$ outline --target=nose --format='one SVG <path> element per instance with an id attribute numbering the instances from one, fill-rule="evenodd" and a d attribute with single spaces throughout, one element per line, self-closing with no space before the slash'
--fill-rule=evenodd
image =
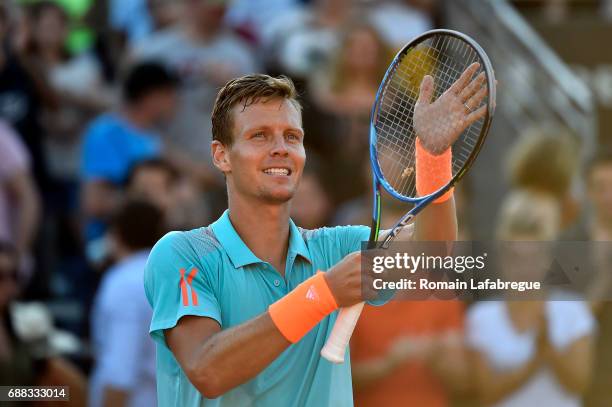
<path id="1" fill-rule="evenodd" d="M 273 156 L 288 156 L 288 150 L 285 138 L 283 134 L 274 135 L 272 148 L 270 154 Z"/>

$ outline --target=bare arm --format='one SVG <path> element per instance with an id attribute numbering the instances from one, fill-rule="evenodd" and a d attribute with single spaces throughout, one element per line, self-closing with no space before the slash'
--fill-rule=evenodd
<path id="1" fill-rule="evenodd" d="M 223 330 L 215 320 L 203 317 L 188 316 L 181 318 L 175 327 L 164 331 L 167 344 L 191 382 L 206 398 L 215 398 L 251 379 L 261 372 L 291 345 L 275 325 L 269 313 L 267 312 L 237 326 Z M 337 305 L 342 307 L 352 305 L 362 301 L 361 268 L 361 254 L 357 252 L 349 255 L 325 274 L 325 279 L 335 299 Z"/>
<path id="2" fill-rule="evenodd" d="M 473 350 L 472 358 L 474 369 L 476 390 L 481 400 L 485 405 L 489 405 L 499 401 L 523 386 L 533 375 L 537 370 L 541 363 L 541 357 L 537 355 L 532 358 L 529 362 L 511 371 L 498 371 L 491 367 L 485 356 L 478 352 Z"/>
<path id="3" fill-rule="evenodd" d="M 405 337 L 398 337 L 386 353 L 380 356 L 361 361 L 351 361 L 353 383 L 356 388 L 361 388 L 375 383 L 384 379 L 403 363 L 418 356 L 422 349 L 422 342 L 415 338 Z"/>
<path id="4" fill-rule="evenodd" d="M 192 383 L 206 398 L 215 398 L 254 377 L 262 371 L 286 349 L 290 346 L 290 342 L 285 339 L 273 322 L 270 316 L 267 312 L 238 326 L 223 331 L 217 322 L 208 318 L 189 316 L 183 317 L 175 327 L 164 332 L 168 346 Z"/>
<path id="5" fill-rule="evenodd" d="M 454 198 L 452 198 L 442 203 L 432 203 L 425 208 L 417 217 L 415 224 L 415 235 L 414 240 L 421 241 L 456 241 L 458 232 L 456 213 Z"/>
<path id="6" fill-rule="evenodd" d="M 468 390 L 469 385 L 468 368 L 467 352 L 460 332 L 446 332 L 435 339 L 434 346 L 428 361 L 428 365 L 436 376 L 443 382 L 446 388 L 455 393 L 462 393 Z"/>
<path id="7" fill-rule="evenodd" d="M 563 350 L 556 350 L 550 345 L 547 352 L 548 360 L 553 368 L 556 377 L 560 384 L 564 387 L 566 391 L 579 395 L 585 391 L 590 381 L 593 364 L 593 337 L 589 335 L 581 338 L 577 340 Z"/>
<path id="8" fill-rule="evenodd" d="M 20 254 L 27 252 L 31 245 L 35 236 L 40 215 L 40 201 L 31 176 L 29 172 L 25 171 L 20 171 L 12 176 L 6 183 L 7 188 L 11 197 L 19 209 L 17 213 L 15 244 Z"/>

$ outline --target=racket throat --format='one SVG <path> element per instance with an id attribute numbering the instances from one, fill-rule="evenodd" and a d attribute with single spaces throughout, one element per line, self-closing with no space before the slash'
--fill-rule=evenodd
<path id="1" fill-rule="evenodd" d="M 382 243 L 381 248 L 386 249 L 388 248 L 391 242 L 395 239 L 402 229 L 411 223 L 415 218 L 415 214 L 409 213 L 402 218 L 388 233 L 384 239 Z"/>

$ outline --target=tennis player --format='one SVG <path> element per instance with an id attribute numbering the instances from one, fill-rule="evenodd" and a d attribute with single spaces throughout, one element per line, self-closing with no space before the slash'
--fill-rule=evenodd
<path id="1" fill-rule="evenodd" d="M 158 242 L 151 253 L 145 272 L 145 290 L 153 311 L 150 332 L 157 344 L 157 379 L 159 406 L 353 406 L 350 363 L 335 365 L 320 357 L 320 351 L 336 319 L 336 310 L 362 301 L 360 246 L 368 239 L 369 227 L 352 226 L 306 230 L 297 227 L 290 218 L 291 201 L 301 177 L 306 158 L 300 106 L 293 83 L 285 77 L 275 78 L 265 75 L 249 75 L 229 81 L 218 93 L 212 117 L 212 154 L 215 166 L 226 176 L 229 209 L 211 225 L 187 232 L 170 232 Z M 457 227 L 452 193 L 423 210 L 416 223 L 400 232 L 400 240 L 455 240 Z M 427 107 L 429 120 L 440 119 L 430 101 L 434 81 L 424 80 L 420 100 Z M 429 182 L 436 189 L 437 167 L 430 176 L 421 169 L 421 184 Z M 448 154 L 430 155 L 429 160 L 444 160 L 450 174 Z M 472 112 L 467 105 L 458 120 L 464 120 Z"/>

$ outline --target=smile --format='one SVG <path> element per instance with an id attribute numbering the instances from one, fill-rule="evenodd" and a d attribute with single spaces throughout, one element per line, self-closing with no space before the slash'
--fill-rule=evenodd
<path id="1" fill-rule="evenodd" d="M 291 170 L 287 168 L 269 168 L 262 171 L 265 173 L 269 175 L 285 176 L 289 176 L 291 174 Z"/>

